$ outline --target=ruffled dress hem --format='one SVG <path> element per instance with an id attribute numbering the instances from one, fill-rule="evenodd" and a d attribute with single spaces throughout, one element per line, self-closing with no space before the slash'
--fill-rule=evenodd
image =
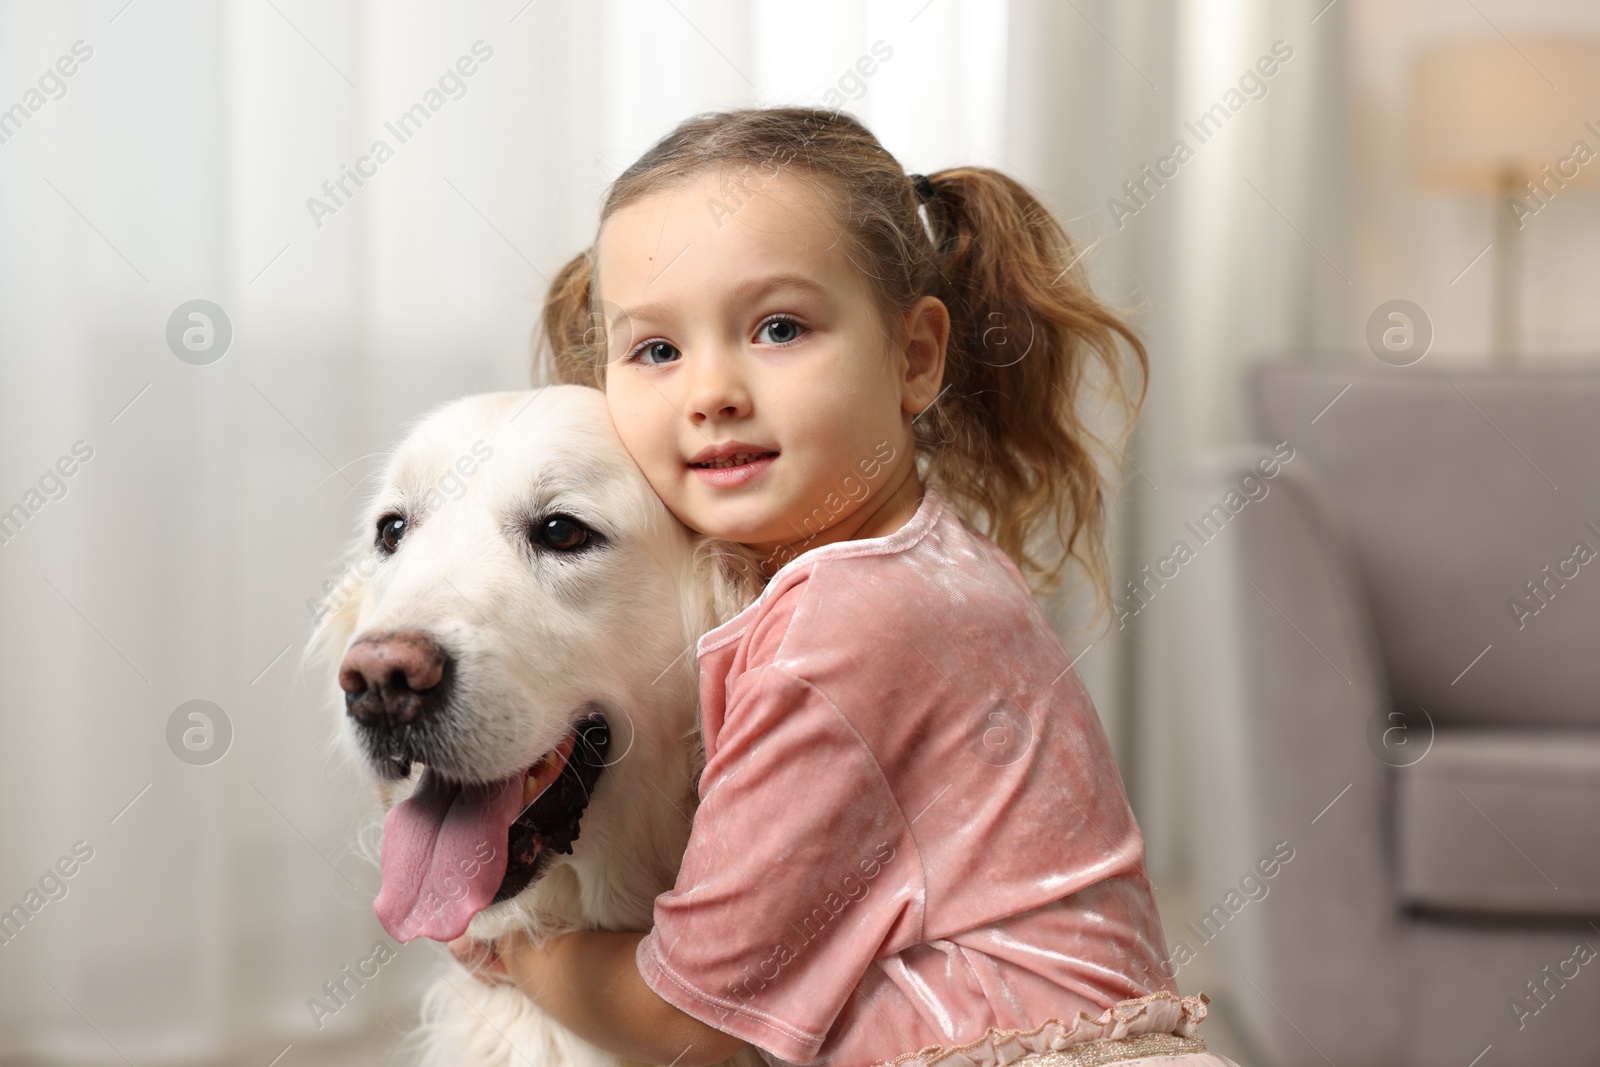
<path id="1" fill-rule="evenodd" d="M 1028 1057 L 1038 1057 L 1050 1053 L 1076 1053 L 1062 1056 L 1049 1055 L 1039 1061 L 1039 1067 L 1047 1063 L 1060 1067 L 1083 1067 L 1154 1055 L 1173 1055 L 1205 1051 L 1204 1039 L 1198 1035 L 1198 1025 L 1205 1017 L 1209 998 L 1204 992 L 1181 998 L 1166 990 L 1119 1002 L 1093 1018 L 1079 1010 L 1069 1022 L 1051 1017 L 1032 1030 L 999 1030 L 990 1026 L 982 1037 L 958 1046 L 931 1045 L 880 1063 L 872 1067 L 1002 1067 Z M 1114 1042 L 1118 1044 L 1086 1047 L 1091 1042 Z M 1125 1040 L 1145 1037 L 1154 1040 Z"/>

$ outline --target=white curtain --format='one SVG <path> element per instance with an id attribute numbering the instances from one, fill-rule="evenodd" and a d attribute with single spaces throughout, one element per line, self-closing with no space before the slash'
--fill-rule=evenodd
<path id="1" fill-rule="evenodd" d="M 1287 4 L 1258 0 L 1187 0 L 1175 3 L 1013 1 L 1007 95 L 1008 165 L 1043 192 L 1079 242 L 1090 246 L 1095 281 L 1105 295 L 1132 311 L 1151 350 L 1150 394 L 1122 470 L 1124 488 L 1117 534 L 1118 601 L 1129 602 L 1123 583 L 1168 552 L 1184 517 L 1174 511 L 1172 488 L 1182 463 L 1198 451 L 1245 435 L 1238 406 L 1243 369 L 1254 361 L 1351 346 L 1349 289 L 1356 272 L 1348 242 L 1350 170 L 1345 102 L 1345 10 L 1324 0 Z M 1167 605 L 1156 598 L 1136 616 L 1082 633 L 1083 671 L 1119 755 L 1157 885 L 1186 875 L 1190 793 L 1184 723 L 1176 719 L 1169 675 L 1173 652 Z M 1063 609 L 1065 621 L 1084 620 L 1082 603 Z"/>
<path id="2" fill-rule="evenodd" d="M 24 910 L 0 943 L 0 1056 L 82 1062 L 268 1061 L 284 1050 L 405 1028 L 418 985 L 444 949 L 413 942 L 333 1016 L 317 1019 L 306 1002 L 373 954 L 376 872 L 354 844 L 378 809 L 330 741 L 336 709 L 330 678 L 296 676 L 297 658 L 369 477 L 405 421 L 459 394 L 529 386 L 529 335 L 548 276 L 592 238 L 604 184 L 679 120 L 694 112 L 753 103 L 836 103 L 838 93 L 911 172 L 970 162 L 1004 168 L 1038 190 L 1086 243 L 1099 285 L 1123 303 L 1141 302 L 1156 368 L 1150 406 L 1123 473 L 1133 481 L 1118 536 L 1125 570 L 1161 542 L 1161 473 L 1188 448 L 1233 434 L 1234 371 L 1254 347 L 1312 343 L 1337 311 L 1342 284 L 1318 256 L 1340 262 L 1337 186 L 1329 162 L 1341 13 L 1248 0 L 1198 4 L 975 0 L 646 2 L 314 3 L 309 0 L 0 3 L 0 198 L 0 509 L 24 508 L 0 544 L 0 906 Z M 1099 638 L 1080 663 L 1128 774 L 1158 872 L 1182 861 L 1173 826 L 1180 803 L 1159 686 L 1159 629 Z M 1281 37 L 1295 58 L 1120 230 L 1105 203 Z M 1070 644 L 1095 639 L 1069 630 L 1082 606 L 1054 604 Z M 893 52 L 868 77 L 855 67 L 880 42 Z M 189 701 L 209 701 L 208 721 L 178 715 Z M 232 337 L 218 359 L 223 315 Z"/>

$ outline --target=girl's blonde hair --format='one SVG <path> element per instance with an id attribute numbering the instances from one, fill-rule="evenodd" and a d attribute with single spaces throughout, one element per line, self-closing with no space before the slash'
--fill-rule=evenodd
<path id="1" fill-rule="evenodd" d="M 866 276 L 888 337 L 902 344 L 905 312 L 928 293 L 944 301 L 951 318 L 942 394 L 914 423 L 916 446 L 926 457 L 925 476 L 963 515 L 1007 553 L 1038 593 L 1054 591 L 1069 560 L 1076 559 L 1091 580 L 1102 610 L 1111 598 L 1105 539 L 1109 487 L 1100 465 L 1103 444 L 1084 411 L 1093 385 L 1130 420 L 1143 402 L 1148 366 L 1145 348 L 1130 326 L 1093 294 L 1074 244 L 1045 206 L 1025 187 L 1001 172 L 983 167 L 954 167 L 932 174 L 924 229 L 916 187 L 897 161 L 857 119 L 845 113 L 796 106 L 718 111 L 688 118 L 631 165 L 612 184 L 600 210 L 601 225 L 621 207 L 710 171 L 731 170 L 743 176 L 730 197 L 707 208 L 731 213 L 777 173 L 791 174 L 814 189 L 834 211 L 849 255 Z M 535 378 L 604 387 L 606 321 L 596 295 L 593 245 L 560 269 L 545 299 L 536 360 Z M 1130 390 L 1118 340 L 1125 342 L 1138 371 L 1138 390 Z"/>

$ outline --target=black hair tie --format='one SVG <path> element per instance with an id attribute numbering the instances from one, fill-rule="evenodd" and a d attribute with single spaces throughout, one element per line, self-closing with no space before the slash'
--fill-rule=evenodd
<path id="1" fill-rule="evenodd" d="M 915 173 L 908 175 L 920 200 L 925 202 L 932 199 L 934 195 L 934 190 L 931 182 L 924 174 Z"/>

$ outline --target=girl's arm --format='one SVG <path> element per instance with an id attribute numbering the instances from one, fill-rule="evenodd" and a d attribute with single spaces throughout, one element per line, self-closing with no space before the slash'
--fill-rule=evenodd
<path id="1" fill-rule="evenodd" d="M 555 936 L 535 949 L 524 934 L 513 932 L 494 943 L 508 979 L 556 1021 L 598 1047 L 633 1060 L 684 1067 L 708 1067 L 729 1058 L 745 1046 L 744 1040 L 712 1027 L 662 999 L 641 978 L 635 960 L 636 947 L 644 932 L 576 931 Z"/>

